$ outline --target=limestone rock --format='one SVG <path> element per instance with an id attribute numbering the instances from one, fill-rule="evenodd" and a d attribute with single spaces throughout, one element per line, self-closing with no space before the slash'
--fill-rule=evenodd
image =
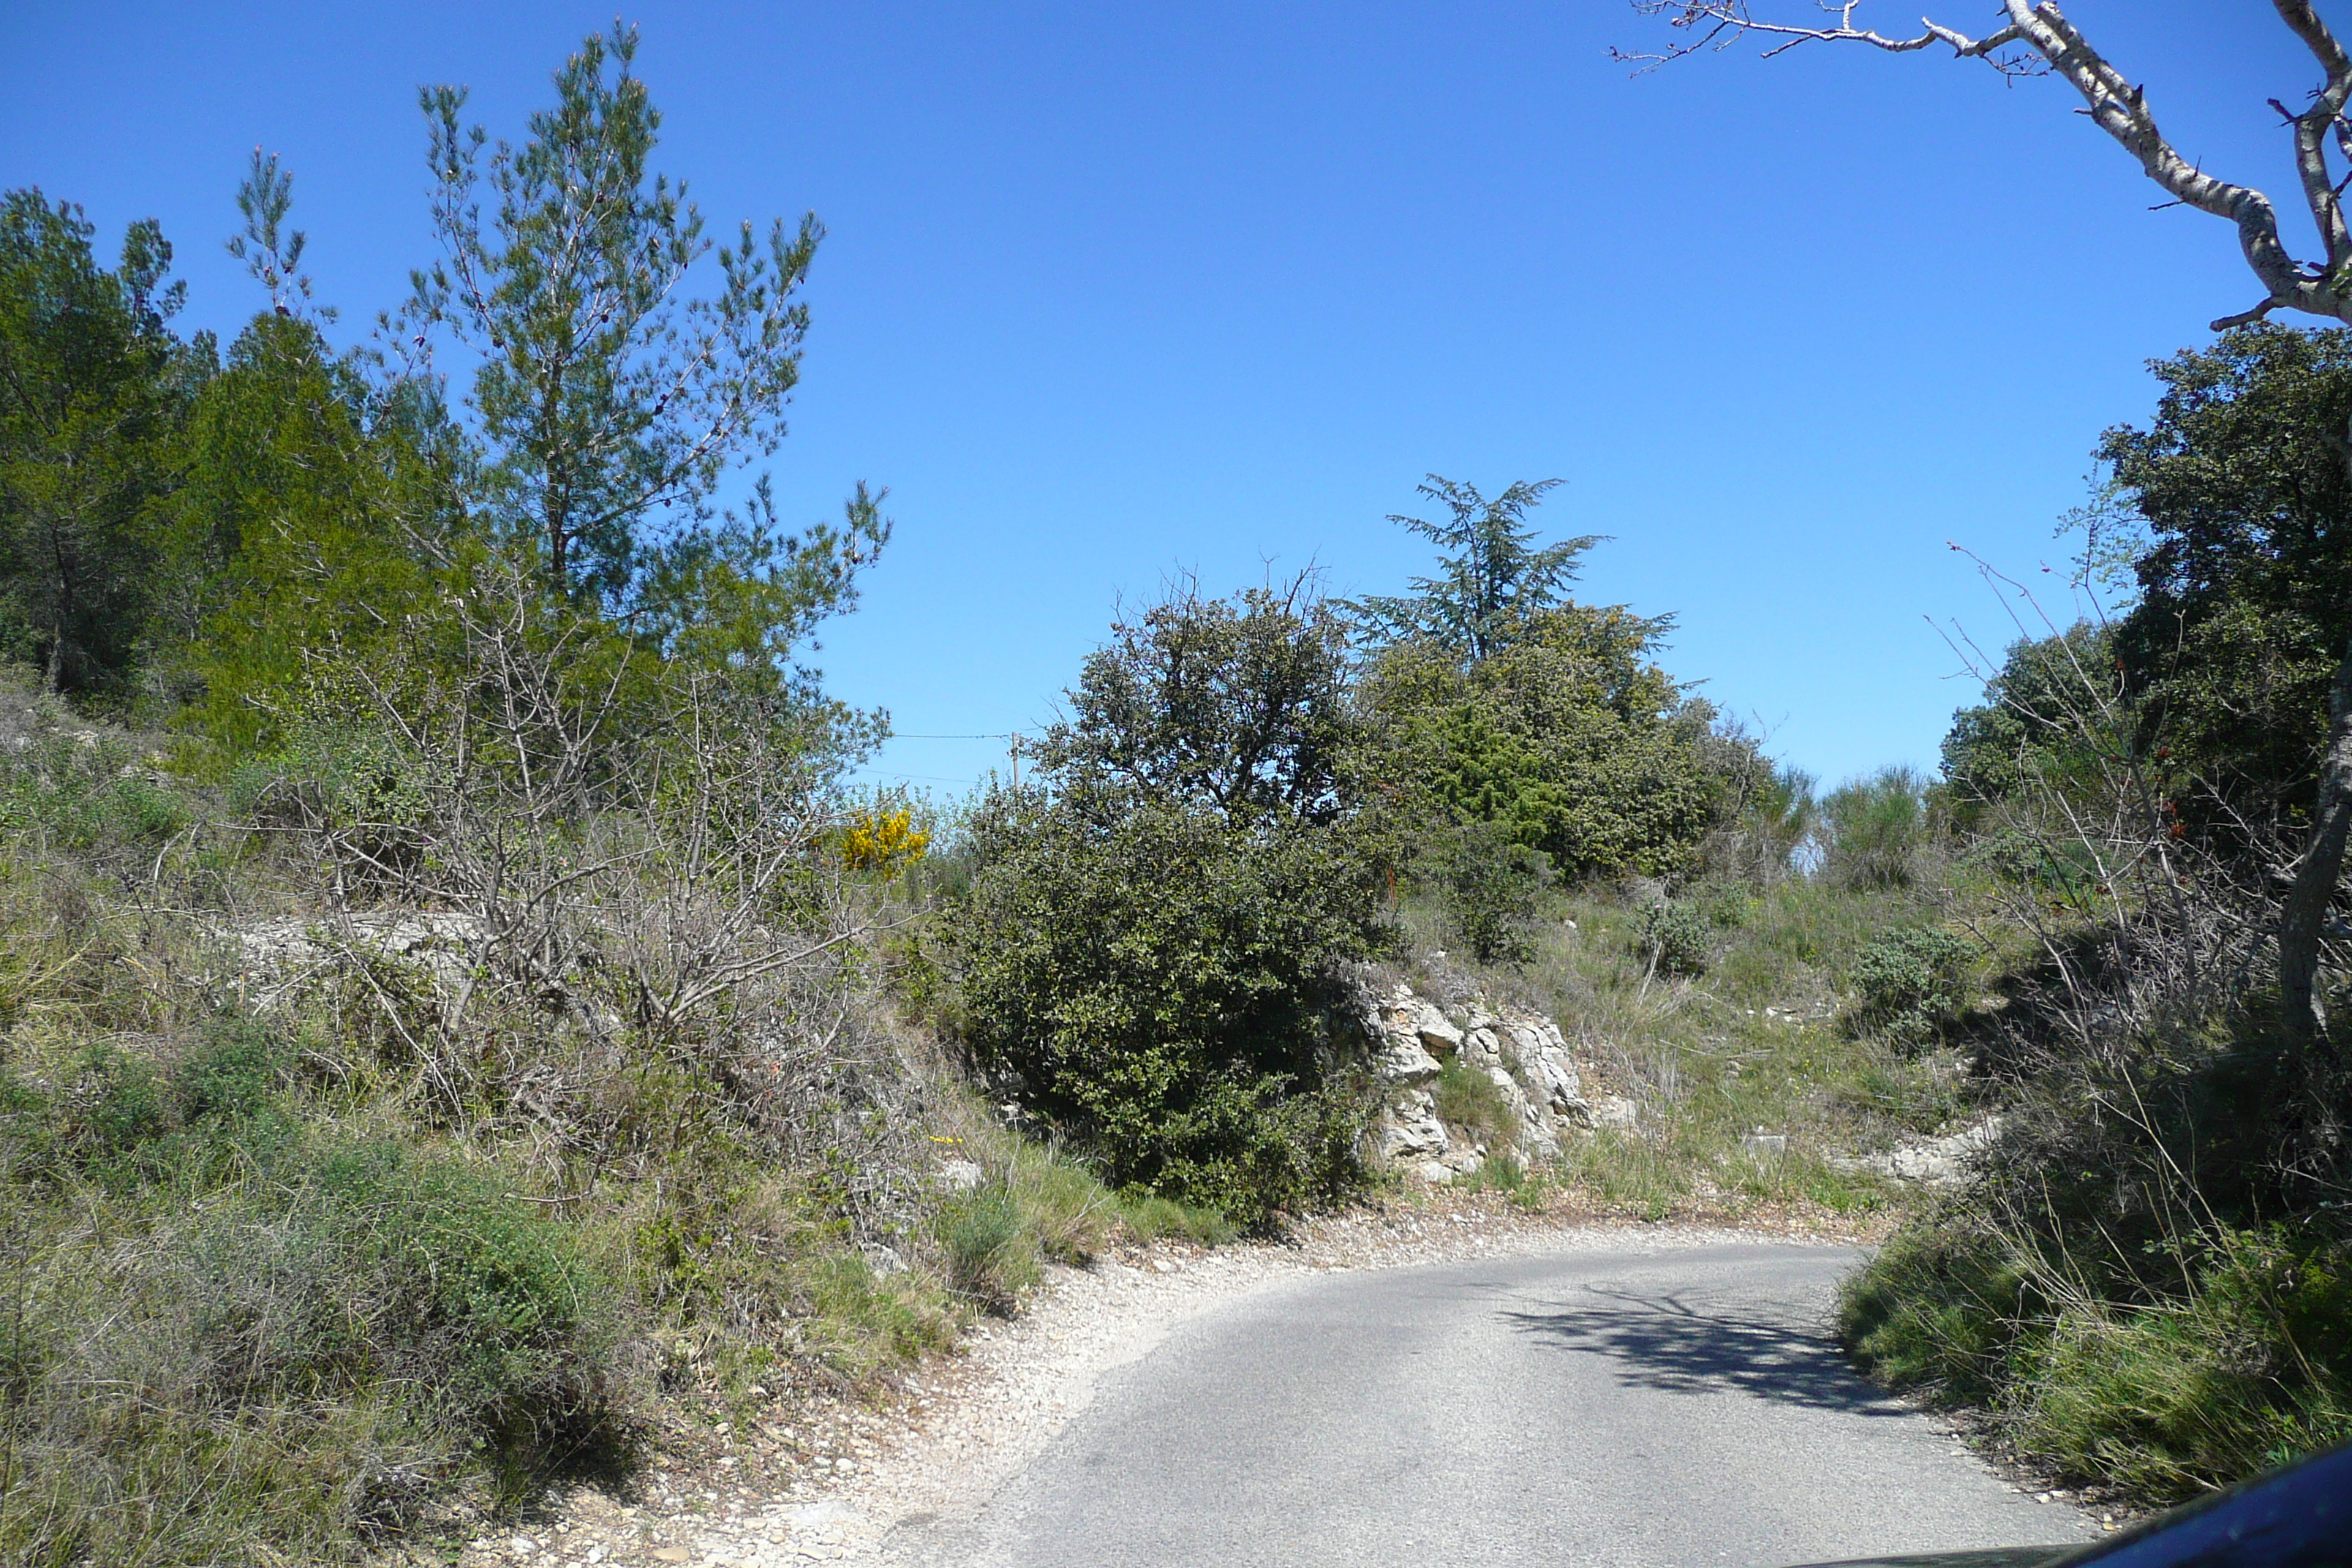
<path id="1" fill-rule="evenodd" d="M 1443 1069 L 1441 1064 L 1424 1049 L 1416 1037 L 1384 1036 L 1375 1061 L 1375 1068 L 1383 1080 L 1393 1083 L 1418 1084 L 1435 1079 Z"/>
<path id="2" fill-rule="evenodd" d="M 1409 1163 L 1436 1158 L 1447 1152 L 1449 1141 L 1442 1121 L 1435 1115 L 1431 1097 L 1426 1091 L 1410 1090 L 1384 1110 L 1379 1125 L 1380 1152 L 1382 1160 Z"/>
<path id="3" fill-rule="evenodd" d="M 1580 1078 L 1563 1037 L 1555 1022 L 1536 1015 L 1516 1014 L 1503 1022 L 1504 1037 L 1519 1063 L 1532 1100 L 1547 1107 L 1556 1119 L 1580 1126 L 1591 1126 L 1594 1114 L 1582 1094 Z"/>
<path id="4" fill-rule="evenodd" d="M 1433 1004 L 1419 1000 L 1412 1026 L 1416 1037 L 1424 1048 L 1442 1058 L 1454 1055 L 1464 1044 L 1464 1034 Z"/>
<path id="5" fill-rule="evenodd" d="M 1936 1187 L 1958 1186 L 1974 1178 L 1976 1159 L 1997 1141 L 2002 1124 L 2000 1117 L 1989 1117 L 1976 1124 L 1943 1137 L 1907 1142 L 1888 1152 L 1848 1158 L 1833 1156 L 1830 1163 L 1842 1170 L 1873 1173 L 1893 1179 Z"/>
<path id="6" fill-rule="evenodd" d="M 1466 1146 L 1438 1117 L 1427 1086 L 1452 1058 L 1480 1071 L 1493 1083 L 1507 1110 L 1506 1138 L 1521 1158 L 1540 1162 L 1557 1158 L 1564 1131 L 1590 1127 L 1595 1118 L 1563 1034 L 1549 1018 L 1513 1008 L 1499 1012 L 1475 999 L 1450 1011 L 1399 984 L 1384 994 L 1363 994 L 1356 1007 L 1388 1094 L 1375 1130 L 1379 1158 L 1425 1181 L 1448 1181 L 1480 1171 L 1490 1154 L 1483 1146 Z"/>

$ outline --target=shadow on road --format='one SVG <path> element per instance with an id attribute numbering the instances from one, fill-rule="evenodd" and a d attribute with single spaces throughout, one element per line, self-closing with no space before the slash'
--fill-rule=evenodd
<path id="1" fill-rule="evenodd" d="M 1619 1363 L 1621 1383 L 1671 1393 L 1738 1392 L 1764 1399 L 1864 1415 L 1896 1415 L 1906 1409 L 1857 1376 L 1832 1344 L 1817 1331 L 1783 1323 L 1701 1310 L 1675 1292 L 1654 1295 L 1592 1286 L 1588 1291 L 1611 1304 L 1549 1311 L 1505 1311 L 1504 1319 L 1550 1348 L 1605 1356 Z"/>

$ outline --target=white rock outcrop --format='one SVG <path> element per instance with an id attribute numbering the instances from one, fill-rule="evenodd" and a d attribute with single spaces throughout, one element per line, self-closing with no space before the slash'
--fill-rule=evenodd
<path id="1" fill-rule="evenodd" d="M 2002 1125 L 2000 1117 L 1993 1116 L 1947 1136 L 1906 1142 L 1887 1152 L 1852 1157 L 1832 1156 L 1831 1164 L 1843 1170 L 1867 1173 L 1936 1188 L 1960 1185 L 1974 1178 L 1978 1158 L 1998 1140 Z"/>
<path id="2" fill-rule="evenodd" d="M 1498 1014 L 1475 999 L 1451 1012 L 1401 984 L 1383 995 L 1363 999 L 1360 1019 L 1372 1043 L 1374 1066 L 1390 1089 L 1377 1131 L 1379 1157 L 1427 1181 L 1441 1182 L 1480 1170 L 1491 1152 L 1442 1121 L 1426 1086 L 1454 1058 L 1490 1079 L 1508 1111 L 1516 1151 L 1524 1159 L 1544 1162 L 1557 1157 L 1562 1134 L 1590 1128 L 1595 1114 L 1584 1097 L 1578 1066 L 1557 1023 L 1538 1014 L 1514 1008 Z"/>

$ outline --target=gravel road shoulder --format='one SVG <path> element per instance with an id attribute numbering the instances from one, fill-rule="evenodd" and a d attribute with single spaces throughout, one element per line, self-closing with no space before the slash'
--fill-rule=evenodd
<path id="1" fill-rule="evenodd" d="M 1203 1251 L 1163 1247 L 1104 1257 L 1088 1268 L 1056 1268 L 1019 1318 L 977 1321 L 959 1355 L 937 1359 L 903 1381 L 901 1397 L 883 1407 L 845 1405 L 755 1434 L 719 1432 L 715 1448 L 783 1443 L 803 1458 L 778 1480 L 735 1480 L 736 1458 L 723 1451 L 699 1463 L 656 1460 L 627 1502 L 589 1488 L 555 1500 L 536 1517 L 467 1549 L 460 1568 L 526 1563 L 549 1568 L 620 1564 L 777 1565 L 827 1561 L 889 1562 L 892 1531 L 971 1518 L 1088 1405 L 1106 1373 L 1149 1354 L 1176 1325 L 1248 1292 L 1306 1274 L 1591 1248 L 1677 1249 L 1730 1241 L 1853 1241 L 1794 1219 L 1746 1229 L 1535 1217 L 1475 1203 L 1438 1204 L 1335 1216 L 1304 1226 L 1287 1240 Z"/>

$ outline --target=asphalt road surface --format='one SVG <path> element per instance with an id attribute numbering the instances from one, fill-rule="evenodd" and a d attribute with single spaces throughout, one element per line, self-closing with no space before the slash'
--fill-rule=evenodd
<path id="1" fill-rule="evenodd" d="M 1824 1331 L 1834 1282 L 1856 1257 L 1825 1247 L 1720 1246 L 1599 1250 L 1307 1279 L 1258 1291 L 1191 1321 L 1149 1356 L 1108 1376 L 1095 1400 L 973 1523 L 898 1535 L 896 1555 L 950 1567 L 1473 1564 L 1655 1568 L 1789 1564 L 1886 1552 L 2085 1541 L 2096 1528 L 2074 1510 L 2017 1494 L 1924 1417 L 1884 1397 L 1849 1370 Z"/>

